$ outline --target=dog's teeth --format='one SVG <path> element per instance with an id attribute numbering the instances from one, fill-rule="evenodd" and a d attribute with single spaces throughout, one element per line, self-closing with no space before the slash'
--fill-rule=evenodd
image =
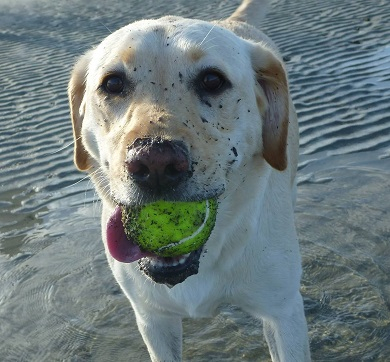
<path id="1" fill-rule="evenodd" d="M 161 257 L 153 258 L 149 258 L 149 263 L 153 266 L 157 268 L 175 267 L 179 265 L 183 265 L 186 262 L 189 257 L 191 253 L 189 253 L 184 255 L 175 257 L 165 258 L 159 258 Z"/>

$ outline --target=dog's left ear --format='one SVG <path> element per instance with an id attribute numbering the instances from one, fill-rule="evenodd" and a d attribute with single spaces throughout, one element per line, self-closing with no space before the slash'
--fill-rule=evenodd
<path id="1" fill-rule="evenodd" d="M 263 157 L 272 167 L 280 171 L 286 169 L 287 165 L 287 157 L 286 153 L 289 117 L 289 98 L 287 76 L 281 61 L 269 50 L 260 44 L 256 44 L 252 50 L 252 63 L 256 78 L 256 89 L 255 89 L 258 108 L 263 119 L 262 137 L 263 141 Z"/>

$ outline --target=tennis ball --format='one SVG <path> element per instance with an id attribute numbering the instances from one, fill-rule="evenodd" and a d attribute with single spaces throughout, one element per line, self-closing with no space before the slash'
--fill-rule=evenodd
<path id="1" fill-rule="evenodd" d="M 142 250 L 152 252 L 159 256 L 168 257 L 183 255 L 198 249 L 207 241 L 215 225 L 217 209 L 217 202 L 214 198 L 209 200 L 189 202 L 175 202 L 159 201 L 138 207 L 122 207 L 122 221 L 126 236 L 132 241 L 139 245 Z"/>

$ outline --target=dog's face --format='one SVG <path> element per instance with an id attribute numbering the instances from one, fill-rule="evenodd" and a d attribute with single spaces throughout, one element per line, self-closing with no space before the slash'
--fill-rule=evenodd
<path id="1" fill-rule="evenodd" d="M 111 204 L 134 205 L 162 199 L 173 200 L 199 200 L 220 196 L 245 176 L 240 171 L 251 159 L 259 159 L 258 168 L 266 163 L 281 171 L 286 167 L 286 142 L 288 123 L 288 96 L 286 76 L 282 65 L 268 48 L 242 39 L 223 27 L 205 22 L 172 17 L 136 22 L 113 33 L 94 49 L 81 58 L 75 67 L 69 87 L 75 141 L 75 162 L 79 169 L 89 171 L 102 198 Z"/>

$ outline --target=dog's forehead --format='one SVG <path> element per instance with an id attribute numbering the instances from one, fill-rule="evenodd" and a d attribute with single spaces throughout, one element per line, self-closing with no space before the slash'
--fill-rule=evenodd
<path id="1" fill-rule="evenodd" d="M 244 64 L 236 64 L 247 60 L 246 42 L 229 30 L 212 23 L 204 21 L 177 17 L 165 17 L 160 19 L 150 20 L 143 20 L 130 24 L 108 36 L 96 49 L 95 64 L 96 68 L 103 68 L 116 62 L 131 64 L 138 60 L 145 62 L 155 59 L 178 62 L 182 60 L 196 62 L 207 56 L 213 56 L 221 60 L 228 59 L 231 66 L 240 66 Z"/>

